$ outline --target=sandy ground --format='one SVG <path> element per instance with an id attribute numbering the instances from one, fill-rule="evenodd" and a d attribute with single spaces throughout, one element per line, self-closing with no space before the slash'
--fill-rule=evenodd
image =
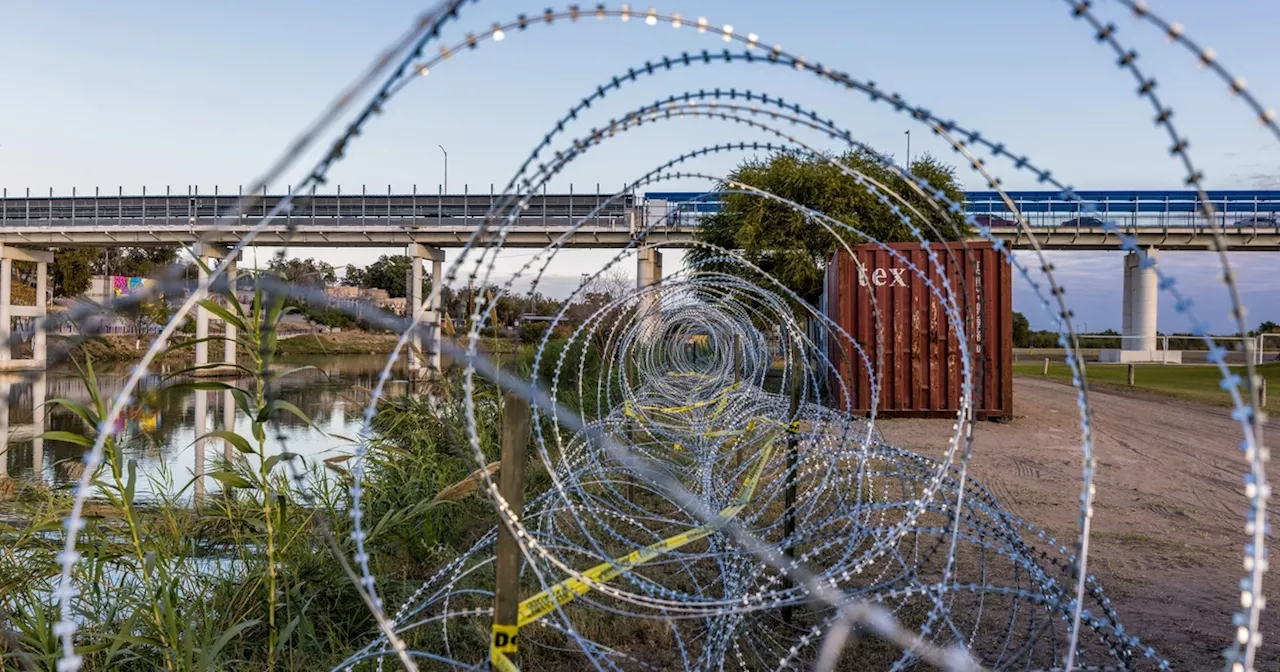
<path id="1" fill-rule="evenodd" d="M 1222 654 L 1234 631 L 1230 618 L 1239 598 L 1238 584 L 1243 575 L 1244 516 L 1246 505 L 1242 478 L 1246 467 L 1239 445 L 1242 432 L 1227 410 L 1095 391 L 1090 394 L 1099 467 L 1089 567 L 1113 601 L 1126 628 L 1152 646 L 1179 669 L 1198 670 L 1222 669 Z M 1010 510 L 1044 527 L 1061 540 L 1075 538 L 1081 477 L 1080 426 L 1074 387 L 1049 381 L 1017 377 L 1015 381 L 1015 419 L 1011 424 L 978 423 L 969 472 L 987 485 Z M 924 454 L 938 455 L 952 432 L 950 420 L 878 420 L 887 441 Z M 1280 606 L 1263 612 L 1263 651 L 1257 669 L 1274 669 L 1280 659 Z M 1274 569 L 1263 589 L 1274 602 L 1280 583 Z M 1280 440 L 1280 422 L 1272 420 L 1265 431 L 1272 446 Z M 1272 501 L 1271 518 L 1276 521 L 1278 506 Z"/>

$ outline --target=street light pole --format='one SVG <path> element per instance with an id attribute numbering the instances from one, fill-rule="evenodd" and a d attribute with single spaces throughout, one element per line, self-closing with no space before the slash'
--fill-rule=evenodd
<path id="1" fill-rule="evenodd" d="M 905 131 L 906 139 L 906 166 L 909 172 L 911 164 L 910 143 L 910 131 L 909 129 Z"/>
<path id="2" fill-rule="evenodd" d="M 448 165 L 448 156 L 447 152 L 443 146 L 438 144 L 438 146 L 441 150 L 444 156 L 444 168 L 443 189 L 444 193 L 448 193 L 447 181 Z"/>

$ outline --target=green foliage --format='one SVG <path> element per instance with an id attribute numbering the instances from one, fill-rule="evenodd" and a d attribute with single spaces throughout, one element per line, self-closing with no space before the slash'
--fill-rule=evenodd
<path id="1" fill-rule="evenodd" d="M 311 258 L 304 259 L 288 258 L 279 255 L 272 258 L 268 264 L 268 270 L 278 275 L 291 284 L 315 286 L 321 287 L 334 284 L 337 280 L 335 268 L 326 262 L 319 262 Z"/>
<path id="2" fill-rule="evenodd" d="M 54 250 L 54 260 L 49 269 L 51 286 L 56 297 L 74 297 L 82 295 L 90 289 L 94 263 L 101 251 L 94 248 L 66 248 Z"/>
<path id="3" fill-rule="evenodd" d="M 528 321 L 521 324 L 518 332 L 519 342 L 524 345 L 533 345 L 539 343 L 550 326 L 547 322 Z"/>
<path id="4" fill-rule="evenodd" d="M 391 298 L 401 298 L 407 296 L 406 285 L 407 275 L 412 269 L 412 260 L 406 255 L 382 255 L 375 263 L 366 268 L 361 268 L 348 264 L 344 273 L 342 284 L 346 285 L 386 290 Z M 429 281 L 424 281 L 425 286 L 430 287 Z"/>
<path id="5" fill-rule="evenodd" d="M 818 306 L 827 256 L 838 248 L 838 239 L 853 245 L 871 242 L 907 242 L 915 240 L 906 224 L 865 187 L 825 159 L 782 152 L 763 160 L 749 160 L 738 166 L 720 186 L 722 210 L 702 221 L 697 233 L 699 240 L 742 253 L 743 257 L 791 289 L 812 306 Z M 960 216 L 942 212 L 883 166 L 876 157 L 861 148 L 833 158 L 900 195 L 924 217 L 912 219 L 927 240 L 960 240 L 967 234 Z M 961 203 L 965 196 L 951 168 L 926 155 L 912 162 L 912 172 Z M 835 227 L 836 236 L 808 216 L 786 204 L 753 194 L 729 192 L 734 184 L 744 184 L 801 204 L 860 230 L 863 236 Z M 706 261 L 721 254 L 712 250 L 694 247 L 686 253 L 691 262 Z M 738 264 L 718 263 L 710 267 L 761 281 Z M 913 214 L 903 206 L 903 214 Z"/>
<path id="6" fill-rule="evenodd" d="M 49 268 L 51 287 L 56 297 L 74 297 L 83 295 L 91 288 L 92 276 L 104 274 L 135 277 L 151 277 L 161 270 L 176 262 L 179 248 L 174 246 L 133 247 L 105 249 L 80 247 L 53 249 L 55 259 Z"/>
<path id="7" fill-rule="evenodd" d="M 1258 333 L 1280 333 L 1280 325 L 1273 321 L 1268 320 L 1261 323 L 1257 330 Z"/>
<path id="8" fill-rule="evenodd" d="M 179 247 L 133 247 L 104 249 L 100 248 L 92 248 L 93 269 L 95 274 L 136 277 L 150 277 L 177 261 Z"/>
<path id="9" fill-rule="evenodd" d="M 1012 318 L 1012 340 L 1015 347 L 1031 347 L 1030 340 L 1030 329 L 1029 320 L 1022 313 L 1014 311 Z"/>
<path id="10" fill-rule="evenodd" d="M 350 477 L 341 458 L 307 466 L 308 477 L 300 490 L 285 469 L 290 455 L 269 452 L 266 442 L 272 424 L 286 419 L 319 430 L 297 406 L 269 395 L 275 379 L 295 373 L 274 367 L 276 326 L 292 310 L 259 290 L 250 307 L 207 301 L 201 305 L 237 328 L 247 386 L 191 377 L 193 368 L 164 377 L 161 388 L 141 393 L 150 403 L 183 402 L 190 393 L 231 393 L 239 415 L 250 419 L 245 435 L 218 429 L 201 437 L 212 446 L 225 445 L 231 457 L 213 463 L 208 477 L 220 487 L 195 508 L 189 500 L 196 482 L 175 483 L 165 471 L 151 478 L 152 501 L 141 501 L 138 467 L 112 436 L 106 438 L 104 463 L 90 477 L 92 496 L 78 547 L 83 556 L 76 566 L 77 652 L 85 658 L 85 670 L 327 670 L 355 651 L 375 627 L 371 615 L 333 553 L 351 558 Z M 486 501 L 476 493 L 475 458 L 467 438 L 461 377 L 440 380 L 433 394 L 381 401 L 365 463 L 366 542 L 384 601 L 395 605 L 497 522 Z M 57 578 L 61 523 L 70 509 L 70 491 L 19 483 L 19 515 L 0 517 L 0 557 L 21 559 L 0 564 L 0 669 L 53 669 L 61 650 L 53 629 L 59 617 L 53 591 Z M 46 433 L 43 439 L 82 451 L 91 444 L 111 401 L 101 396 L 91 361 L 81 370 L 91 401 L 52 400 L 71 414 L 74 423 Z M 480 445 L 487 461 L 497 459 L 502 399 L 496 387 L 480 381 L 475 396 Z M 529 475 L 530 488 L 545 488 L 546 476 L 535 468 Z M 434 645 L 413 641 L 429 634 L 410 633 L 410 646 L 431 649 Z"/>
<path id="11" fill-rule="evenodd" d="M 288 306 L 292 308 L 311 322 L 333 328 L 346 329 L 358 326 L 358 321 L 348 313 L 335 307 L 321 308 L 308 301 L 291 300 L 287 301 Z"/>

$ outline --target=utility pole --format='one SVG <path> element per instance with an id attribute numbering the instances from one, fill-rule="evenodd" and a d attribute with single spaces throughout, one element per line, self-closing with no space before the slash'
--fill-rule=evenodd
<path id="1" fill-rule="evenodd" d="M 468 313 L 466 319 L 467 328 L 470 330 L 473 318 L 471 317 L 475 314 L 474 291 L 474 277 L 470 277 L 468 280 Z"/>
<path id="2" fill-rule="evenodd" d="M 906 166 L 909 172 L 911 164 L 910 141 L 910 131 L 909 129 L 905 131 L 906 139 Z"/>

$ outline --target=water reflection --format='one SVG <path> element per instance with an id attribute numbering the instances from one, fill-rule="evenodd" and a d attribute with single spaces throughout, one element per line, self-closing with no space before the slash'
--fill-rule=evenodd
<path id="1" fill-rule="evenodd" d="M 148 475 L 167 483 L 166 487 L 175 492 L 198 474 L 212 471 L 212 462 L 233 448 L 220 439 L 195 440 L 210 431 L 229 428 L 251 440 L 250 419 L 237 409 L 230 391 L 198 391 L 181 394 L 159 389 L 161 377 L 154 375 L 145 379 L 116 426 L 116 437 L 127 459 L 138 460 L 139 493 L 153 494 L 156 486 Z M 302 409 L 322 431 L 317 431 L 292 415 L 280 412 L 266 434 L 267 455 L 288 451 L 312 460 L 350 453 L 353 447 L 348 441 L 325 434 L 355 438 L 363 418 L 364 402 L 386 360 L 381 356 L 360 355 L 289 359 L 281 368 L 316 367 L 291 374 L 279 382 L 277 395 Z M 85 448 L 72 443 L 34 438 L 50 429 L 83 433 L 84 423 L 70 411 L 45 400 L 62 397 L 91 406 L 91 393 L 74 369 L 55 369 L 33 382 L 24 382 L 18 376 L 0 381 L 0 436 L 5 437 L 7 450 L 0 457 L 0 476 L 40 480 L 56 486 L 66 484 L 78 478 Z M 96 388 L 108 399 L 120 391 L 129 374 L 127 370 L 98 372 Z M 404 394 L 408 385 L 403 370 L 398 370 L 387 391 L 391 394 Z M 204 477 L 202 490 L 217 491 L 217 482 Z M 252 381 L 242 380 L 233 383 L 248 390 Z"/>

